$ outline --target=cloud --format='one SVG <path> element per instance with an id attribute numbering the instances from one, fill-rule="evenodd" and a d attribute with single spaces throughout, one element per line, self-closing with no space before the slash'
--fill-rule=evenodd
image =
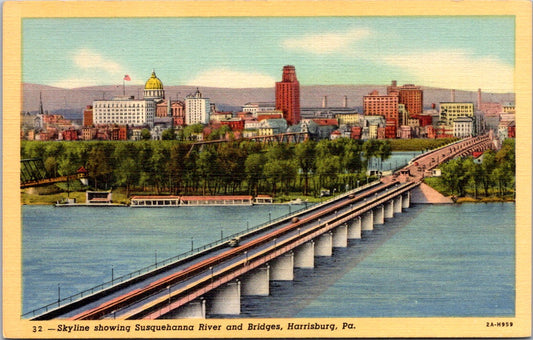
<path id="1" fill-rule="evenodd" d="M 117 63 L 111 60 L 107 59 L 100 54 L 96 52 L 87 49 L 80 50 L 74 55 L 73 60 L 76 66 L 82 69 L 91 69 L 102 70 L 112 74 L 118 74 L 122 73 L 122 67 Z"/>
<path id="2" fill-rule="evenodd" d="M 404 72 L 413 78 L 413 81 L 428 86 L 461 89 L 462 90 L 476 90 L 480 88 L 487 91 L 500 92 L 514 92 L 514 69 L 513 65 L 508 64 L 497 58 L 490 56 L 485 56 L 479 57 L 465 51 L 455 50 L 439 50 L 436 51 L 384 57 L 382 61 L 388 65 L 400 68 Z"/>
<path id="3" fill-rule="evenodd" d="M 234 88 L 274 87 L 276 80 L 271 76 L 255 72 L 247 72 L 231 70 L 226 68 L 219 69 L 210 69 L 198 74 L 196 77 L 186 82 L 186 85 L 191 86 L 219 87 Z"/>
<path id="4" fill-rule="evenodd" d="M 367 29 L 353 29 L 345 32 L 335 33 L 323 33 L 303 36 L 303 37 L 285 39 L 281 44 L 286 50 L 302 51 L 314 54 L 327 54 L 336 52 L 340 52 L 352 46 L 356 42 L 365 39 L 370 36 L 371 31 Z"/>
<path id="5" fill-rule="evenodd" d="M 93 50 L 87 49 L 81 49 L 71 54 L 70 58 L 72 65 L 69 70 L 70 75 L 63 79 L 58 80 L 50 85 L 63 88 L 72 88 L 113 84 L 122 85 L 122 81 L 125 74 L 129 74 L 132 80 L 126 83 L 126 85 L 141 84 L 143 80 L 134 76 L 131 72 L 127 72 L 125 67 L 113 60 Z"/>

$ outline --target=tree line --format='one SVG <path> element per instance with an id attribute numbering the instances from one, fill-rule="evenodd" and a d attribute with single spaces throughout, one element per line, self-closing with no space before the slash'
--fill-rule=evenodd
<path id="1" fill-rule="evenodd" d="M 480 196 L 488 197 L 493 196 L 503 197 L 507 195 L 513 195 L 515 191 L 515 139 L 506 139 L 503 143 L 501 149 L 496 152 L 492 150 L 488 150 L 483 153 L 481 161 L 476 160 L 472 157 L 453 159 L 441 165 L 440 168 L 442 173 L 440 177 L 429 179 L 428 183 L 433 186 L 438 190 L 446 194 L 460 197 L 471 196 L 477 199 Z"/>
<path id="2" fill-rule="evenodd" d="M 367 179 L 366 170 L 370 159 L 375 158 L 386 160 L 392 151 L 389 141 L 381 140 L 369 140 L 364 142 L 345 138 L 335 140 L 307 141 L 298 144 L 274 143 L 269 145 L 248 141 L 220 143 L 216 146 L 204 146 L 202 150 L 192 149 L 190 143 L 175 141 L 127 141 L 103 142 L 99 141 L 53 142 L 21 141 L 21 158 L 41 158 L 48 173 L 53 177 L 73 174 L 81 165 L 87 170 L 91 187 L 98 189 L 125 188 L 127 196 L 132 192 L 168 193 L 177 195 L 194 194 L 210 195 L 221 194 L 267 194 L 278 195 L 300 192 L 304 195 L 318 196 L 323 188 L 333 192 L 353 188 Z"/>

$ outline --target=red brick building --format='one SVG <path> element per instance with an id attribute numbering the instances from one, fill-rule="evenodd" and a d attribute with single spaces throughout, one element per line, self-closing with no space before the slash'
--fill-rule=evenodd
<path id="1" fill-rule="evenodd" d="M 93 109 L 92 105 L 87 105 L 85 110 L 83 112 L 83 126 L 87 127 L 93 125 Z"/>
<path id="2" fill-rule="evenodd" d="M 361 127 L 352 127 L 351 130 L 351 138 L 353 139 L 357 139 L 357 140 L 361 139 L 362 129 Z"/>
<path id="3" fill-rule="evenodd" d="M 377 130 L 377 139 L 381 140 L 386 138 L 386 127 L 378 127 Z"/>
<path id="4" fill-rule="evenodd" d="M 283 67 L 282 82 L 276 82 L 276 87 L 275 91 L 276 97 L 276 101 L 275 106 L 277 110 L 283 111 L 284 117 L 287 121 L 289 125 L 294 125 L 299 123 L 300 119 L 300 92 L 299 83 L 296 76 L 295 67 L 291 65 L 288 65 Z"/>
<path id="5" fill-rule="evenodd" d="M 173 122 L 174 126 L 185 126 L 185 104 L 181 101 L 171 101 L 170 107 L 171 115 L 173 118 Z M 168 117 L 168 113 L 169 109 L 168 104 L 168 100 L 165 100 L 156 105 L 156 117 Z"/>
<path id="6" fill-rule="evenodd" d="M 425 125 L 426 133 L 426 138 L 435 139 L 436 137 L 436 132 L 433 126 L 431 125 L 427 125 L 426 127 Z"/>
<path id="7" fill-rule="evenodd" d="M 244 127 L 245 121 L 241 119 L 237 118 L 233 118 L 231 119 L 225 120 L 221 120 L 220 123 L 222 125 L 228 125 L 231 129 L 233 131 L 244 130 Z"/>
<path id="8" fill-rule="evenodd" d="M 428 125 L 432 125 L 432 116 L 428 115 L 411 115 L 411 119 L 412 118 L 418 119 L 420 123 L 419 126 L 423 127 Z"/>
<path id="9" fill-rule="evenodd" d="M 396 138 L 397 132 L 397 123 L 395 120 L 391 119 L 387 119 L 386 121 L 385 132 L 385 138 L 388 139 L 392 139 Z"/>
<path id="10" fill-rule="evenodd" d="M 423 91 L 421 87 L 410 84 L 406 84 L 398 88 L 396 81 L 392 81 L 392 85 L 387 87 L 387 95 L 398 95 L 400 104 L 404 104 L 406 109 L 412 117 L 414 115 L 420 115 L 423 111 Z"/>
<path id="11" fill-rule="evenodd" d="M 391 93 L 391 95 L 379 95 L 379 91 L 375 90 L 368 95 L 363 97 L 363 107 L 364 115 L 379 115 L 384 117 L 388 120 L 395 120 L 395 126 L 398 127 L 399 123 L 399 112 L 398 107 L 399 99 L 398 95 L 394 92 Z"/>
<path id="12" fill-rule="evenodd" d="M 513 120 L 508 126 L 508 138 L 516 138 L 516 132 L 515 123 Z"/>
<path id="13" fill-rule="evenodd" d="M 63 141 L 64 140 L 69 141 L 73 141 L 78 140 L 78 131 L 73 128 L 72 128 L 62 132 Z"/>

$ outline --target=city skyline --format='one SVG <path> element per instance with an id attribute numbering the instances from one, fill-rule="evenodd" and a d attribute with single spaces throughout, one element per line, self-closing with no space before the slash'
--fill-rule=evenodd
<path id="1" fill-rule="evenodd" d="M 204 18 L 23 19 L 22 82 L 69 88 L 121 84 L 126 73 L 132 79 L 126 85 L 142 85 L 153 68 L 165 86 L 180 85 L 211 87 L 274 87 L 284 65 L 295 65 L 301 85 L 387 84 L 394 78 L 399 84 L 410 83 L 426 86 L 452 88 L 471 91 L 479 88 L 493 92 L 513 92 L 515 29 L 514 18 L 510 16 L 450 17 L 398 17 Z"/>

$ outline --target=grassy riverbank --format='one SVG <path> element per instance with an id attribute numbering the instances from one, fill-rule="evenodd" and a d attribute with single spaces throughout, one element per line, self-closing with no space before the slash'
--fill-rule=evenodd
<path id="1" fill-rule="evenodd" d="M 455 196 L 448 190 L 443 186 L 441 181 L 439 177 L 429 177 L 424 179 L 425 183 L 443 195 L 448 197 L 452 196 L 456 197 L 455 200 L 456 203 L 479 203 L 502 202 L 515 202 L 514 192 L 509 192 L 501 196 L 493 190 L 489 190 L 489 195 L 482 195 L 479 191 L 476 198 L 475 192 L 468 188 L 465 195 L 459 197 Z"/>
<path id="2" fill-rule="evenodd" d="M 51 185 L 47 186 L 37 187 L 25 189 L 21 189 L 21 204 L 26 205 L 52 205 L 59 201 L 63 200 L 67 197 L 67 193 L 55 185 Z M 304 196 L 299 193 L 292 193 L 285 195 L 280 195 L 274 198 L 274 203 L 287 203 L 293 200 L 298 199 L 310 203 L 319 203 L 330 198 L 331 197 L 324 197 Z M 116 203 L 129 204 L 130 200 L 126 193 L 126 189 L 119 187 L 112 190 L 113 202 Z M 86 195 L 85 190 L 78 190 L 76 191 L 71 191 L 68 195 L 69 198 L 75 198 L 77 203 L 86 203 Z M 159 193 L 149 191 L 145 192 L 139 191 L 130 192 L 130 197 L 134 195 L 171 195 L 167 192 Z"/>
<path id="3" fill-rule="evenodd" d="M 86 195 L 85 190 L 73 191 L 68 193 L 62 190 L 55 185 L 51 185 L 47 186 L 37 187 L 21 189 L 21 204 L 26 205 L 51 205 L 68 197 L 71 198 L 75 198 L 77 203 L 86 203 Z M 125 194 L 125 190 L 121 188 L 117 188 L 112 191 L 114 203 L 129 203 L 129 200 Z"/>

